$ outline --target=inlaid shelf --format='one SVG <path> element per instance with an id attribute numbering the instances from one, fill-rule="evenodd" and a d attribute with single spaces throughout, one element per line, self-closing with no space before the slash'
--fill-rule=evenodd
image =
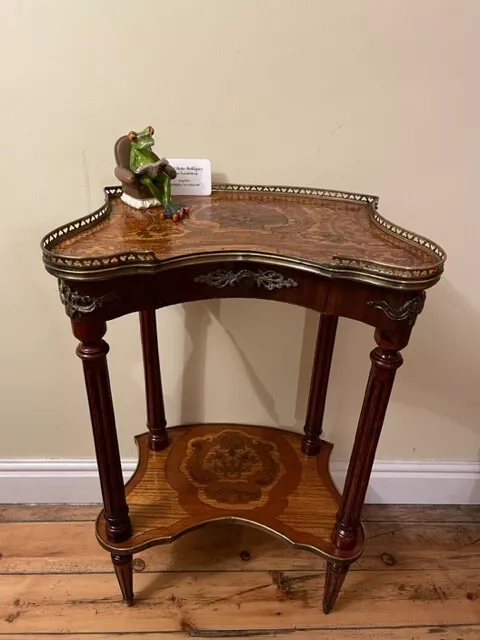
<path id="1" fill-rule="evenodd" d="M 171 443 L 165 450 L 155 451 L 148 448 L 148 434 L 138 435 L 139 464 L 135 473 L 125 487 L 132 525 L 132 535 L 124 542 L 114 543 L 108 539 L 105 519 L 102 511 L 97 522 L 97 538 L 104 548 L 119 555 L 137 552 L 156 544 L 169 542 L 191 530 L 218 520 L 241 523 L 262 529 L 297 547 L 314 551 L 328 558 L 354 559 L 360 555 L 363 545 L 363 533 L 360 529 L 356 547 L 347 553 L 340 553 L 332 542 L 332 533 L 341 497 L 330 478 L 328 466 L 332 445 L 324 440 L 318 456 L 307 456 L 301 452 L 302 436 L 275 428 L 221 424 L 205 424 L 167 429 Z"/>
<path id="2" fill-rule="evenodd" d="M 60 296 L 78 342 L 77 353 L 82 361 L 102 491 L 104 509 L 97 522 L 97 539 L 110 552 L 124 601 L 134 603 L 132 554 L 153 545 L 169 542 L 192 529 L 219 520 L 243 523 L 266 530 L 292 545 L 314 551 L 326 559 L 323 611 L 331 612 L 350 566 L 361 554 L 364 542 L 361 513 L 395 374 L 403 361 L 401 353 L 425 304 L 426 291 L 440 280 L 446 256 L 439 245 L 382 217 L 375 196 L 318 188 L 227 184 L 214 186 L 211 196 L 185 196 L 177 199 L 190 213 L 176 223 L 163 219 L 158 209 L 136 210 L 123 201 L 121 186 L 105 187 L 105 204 L 86 217 L 62 224 L 42 239 L 43 260 L 47 271 L 57 278 Z M 256 298 L 299 306 L 319 312 L 320 316 L 303 436 L 272 428 L 224 424 L 182 426 L 166 429 L 155 311 L 176 304 L 218 298 Z M 329 476 L 328 461 L 332 445 L 322 440 L 322 425 L 338 318 L 345 316 L 373 327 L 375 344 L 370 354 L 371 366 L 342 497 L 338 493 Z M 131 480 L 124 486 L 107 362 L 109 347 L 104 339 L 108 322 L 130 313 L 139 313 L 145 380 L 147 433 L 138 437 L 139 465 Z"/>

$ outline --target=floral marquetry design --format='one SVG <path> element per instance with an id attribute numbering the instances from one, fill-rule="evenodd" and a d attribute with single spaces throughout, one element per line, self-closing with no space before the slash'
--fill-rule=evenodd
<path id="1" fill-rule="evenodd" d="M 204 424 L 169 428 L 169 447 L 156 451 L 148 447 L 148 433 L 136 438 L 139 451 L 139 466 L 125 488 L 133 532 L 128 540 L 114 544 L 107 538 L 105 515 L 101 514 L 97 523 L 97 538 L 103 546 L 113 553 L 137 552 L 159 543 L 169 542 L 199 526 L 219 520 L 247 524 L 277 535 L 285 542 L 323 554 L 332 559 L 342 557 L 332 543 L 332 533 L 340 497 L 329 476 L 328 466 L 332 445 L 323 440 L 318 456 L 303 455 L 301 451 L 302 435 L 274 428 L 231 424 Z M 358 556 L 363 546 L 363 532 L 359 526 L 357 546 L 347 552 L 349 558 Z"/>
<path id="2" fill-rule="evenodd" d="M 181 203 L 191 212 L 182 224 L 171 226 L 154 211 L 135 211 L 121 200 L 121 190 L 112 186 L 106 189 L 106 203 L 94 213 L 56 229 L 46 236 L 42 242 L 45 265 L 50 272 L 59 277 L 74 274 L 83 278 L 97 278 L 100 271 L 105 277 L 113 277 L 118 272 L 125 274 L 159 271 L 173 263 L 178 266 L 204 264 L 207 256 L 213 260 L 227 256 L 232 259 L 257 258 L 270 267 L 297 265 L 324 276 L 335 276 L 381 284 L 388 282 L 392 287 L 417 289 L 434 284 L 442 273 L 445 253 L 437 244 L 384 219 L 377 210 L 377 197 L 344 192 L 295 187 L 270 187 L 235 185 L 215 185 L 211 196 L 184 196 Z"/>
<path id="3" fill-rule="evenodd" d="M 417 316 L 423 309 L 426 290 L 438 281 L 447 255 L 437 244 L 382 217 L 374 196 L 312 188 L 231 184 L 214 185 L 210 196 L 184 196 L 181 203 L 190 213 L 173 225 L 155 209 L 136 209 L 123 201 L 128 192 L 116 187 L 105 188 L 106 201 L 97 211 L 53 230 L 42 239 L 43 259 L 46 270 L 58 279 L 60 294 L 78 343 L 76 352 L 82 360 L 104 505 L 96 525 L 97 540 L 111 555 L 124 600 L 133 604 L 133 554 L 176 539 L 211 522 L 252 526 L 297 548 L 316 552 L 327 561 L 323 609 L 326 614 L 331 611 L 350 565 L 360 557 L 365 543 L 361 514 L 394 379 Z M 222 423 L 166 426 L 155 310 L 191 302 L 226 298 L 262 299 L 297 306 L 320 313 L 320 319 L 303 434 L 272 427 Z M 323 418 L 338 319 L 345 317 L 375 327 L 375 348 L 370 352 L 371 367 L 342 496 L 338 494 L 328 468 L 333 445 L 322 439 Z M 109 346 L 104 337 L 109 320 L 139 312 L 145 382 L 147 432 L 137 437 L 138 467 L 124 486 L 107 361 Z M 193 341 L 201 350 L 206 336 L 186 324 Z M 241 317 L 242 323 L 256 323 L 247 310 Z M 276 311 L 272 307 L 271 324 L 276 325 Z M 291 330 L 283 341 L 292 340 Z"/>
<path id="4" fill-rule="evenodd" d="M 211 516 L 224 516 L 228 513 L 247 514 L 258 513 L 266 509 L 273 515 L 282 513 L 288 505 L 287 495 L 297 488 L 302 478 L 302 470 L 297 456 L 288 439 L 283 437 L 278 430 L 263 429 L 260 433 L 254 428 L 231 425 L 227 428 L 214 430 L 198 426 L 192 431 L 187 431 L 172 447 L 167 457 L 166 468 L 166 478 L 172 488 L 178 492 L 180 504 L 187 513 L 194 514 L 199 509 L 208 510 Z"/>
<path id="5" fill-rule="evenodd" d="M 239 508 L 249 509 L 266 503 L 270 489 L 276 484 L 285 472 L 285 468 L 280 459 L 278 448 L 274 442 L 268 442 L 235 430 L 227 430 L 222 432 L 193 439 L 188 443 L 187 455 L 180 468 L 188 479 L 198 490 L 198 495 L 201 501 L 215 507 L 230 507 L 234 504 Z"/>

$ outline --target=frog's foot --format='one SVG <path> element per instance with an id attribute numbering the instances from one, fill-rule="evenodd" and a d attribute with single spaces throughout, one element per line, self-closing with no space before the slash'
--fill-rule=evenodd
<path id="1" fill-rule="evenodd" d="M 165 217 L 171 219 L 176 222 L 185 215 L 189 214 L 189 207 L 185 207 L 176 203 L 170 202 L 167 206 L 165 210 Z"/>

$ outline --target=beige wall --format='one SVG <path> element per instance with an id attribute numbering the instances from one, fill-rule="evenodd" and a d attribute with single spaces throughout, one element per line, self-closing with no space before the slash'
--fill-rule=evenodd
<path id="1" fill-rule="evenodd" d="M 102 186 L 114 183 L 112 142 L 129 129 L 155 125 L 160 153 L 174 157 L 210 157 L 215 172 L 232 181 L 313 185 L 378 194 L 383 215 L 434 238 L 449 251 L 444 281 L 431 291 L 399 374 L 378 455 L 379 459 L 478 460 L 480 441 L 480 295 L 476 273 L 480 229 L 477 192 L 480 161 L 479 113 L 480 3 L 476 0 L 171 0 L 102 0 L 0 0 L 0 36 L 2 152 L 0 162 L 1 206 L 1 457 L 72 457 L 93 455 L 80 367 L 68 322 L 57 297 L 55 281 L 43 271 L 38 240 L 51 228 L 88 212 L 102 202 Z M 301 429 L 317 317 L 300 309 L 261 302 L 228 301 L 191 305 L 158 312 L 168 421 L 225 420 L 284 425 Z M 368 353 L 373 344 L 372 329 L 342 320 L 327 413 L 327 434 L 336 444 L 336 458 L 348 456 L 368 368 Z M 132 438 L 144 425 L 142 375 L 136 317 L 117 320 L 109 331 L 111 374 L 123 455 L 134 456 Z"/>

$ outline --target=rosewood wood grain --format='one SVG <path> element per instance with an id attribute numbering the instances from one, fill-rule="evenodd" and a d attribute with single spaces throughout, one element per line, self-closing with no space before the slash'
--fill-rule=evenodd
<path id="1" fill-rule="evenodd" d="M 403 359 L 399 351 L 407 345 L 408 337 L 399 342 L 397 336 L 390 336 L 377 331 L 374 336 L 378 346 L 370 354 L 372 364 L 357 429 L 350 462 L 347 473 L 343 496 L 337 520 L 335 535 L 335 542 L 339 548 L 347 549 L 356 545 L 355 539 L 362 509 L 375 456 L 377 446 L 397 369 L 402 365 Z"/>
<path id="2" fill-rule="evenodd" d="M 364 545 L 363 529 L 359 523 L 356 548 L 338 551 L 330 538 L 341 498 L 329 475 L 328 466 L 332 445 L 323 441 L 319 456 L 304 456 L 301 452 L 301 435 L 273 428 L 236 425 L 194 425 L 187 427 L 169 428 L 170 446 L 161 452 L 148 449 L 148 433 L 136 438 L 139 454 L 139 467 L 125 488 L 133 526 L 133 534 L 129 539 L 119 543 L 110 541 L 106 534 L 105 520 L 103 512 L 97 522 L 97 539 L 106 549 L 115 554 L 135 553 L 156 544 L 170 542 L 189 531 L 214 521 L 238 522 L 251 525 L 273 534 L 294 546 L 311 550 L 333 559 L 350 560 L 358 557 Z"/>
<path id="3" fill-rule="evenodd" d="M 443 250 L 431 241 L 385 220 L 377 210 L 376 197 L 310 188 L 216 185 L 211 197 L 185 198 L 191 215 L 177 224 L 160 220 L 157 210 L 136 211 L 121 202 L 119 187 L 106 187 L 106 204 L 92 214 L 51 231 L 42 241 L 45 269 L 58 278 L 60 297 L 80 344 L 77 353 L 82 358 L 105 511 L 97 519 L 97 539 L 110 552 L 126 602 L 132 602 L 131 554 L 177 538 L 187 532 L 217 520 L 245 523 L 268 532 L 300 548 L 313 550 L 328 561 L 323 610 L 331 611 L 350 565 L 362 553 L 364 537 L 360 516 L 396 369 L 403 362 L 399 352 L 407 343 L 412 329 L 425 301 L 425 290 L 439 281 L 446 256 Z M 230 297 L 257 298 L 302 306 L 323 314 L 318 334 L 302 449 L 302 436 L 274 429 L 233 425 L 194 425 L 166 430 L 154 309 L 191 301 Z M 338 316 L 347 317 L 375 327 L 377 346 L 371 354 L 372 365 L 342 500 L 327 471 L 331 446 L 320 438 Z M 139 311 L 144 361 L 148 433 L 138 437 L 139 467 L 124 489 L 106 357 L 109 348 L 103 338 L 108 320 Z"/>
<path id="4" fill-rule="evenodd" d="M 320 318 L 314 358 L 305 425 L 305 434 L 302 443 L 302 451 L 309 456 L 318 453 L 321 443 L 322 428 L 328 384 L 338 321 L 338 316 L 322 315 Z"/>
<path id="5" fill-rule="evenodd" d="M 157 328 L 155 310 L 149 309 L 139 312 L 145 381 L 147 416 L 147 427 L 149 431 L 149 447 L 154 450 L 160 450 L 168 446 L 168 435 L 166 429 L 166 422 L 158 347 Z"/>
<path id="6" fill-rule="evenodd" d="M 106 188 L 106 204 L 94 213 L 53 231 L 43 239 L 44 262 L 49 271 L 60 277 L 77 274 L 83 278 L 114 277 L 120 272 L 130 273 L 160 270 L 171 264 L 200 264 L 206 256 L 242 258 L 256 255 L 272 265 L 286 266 L 292 263 L 299 268 L 312 270 L 325 276 L 341 276 L 351 280 L 369 280 L 377 283 L 388 282 L 391 287 L 424 288 L 435 283 L 441 275 L 446 253 L 434 243 L 385 220 L 376 210 L 377 198 L 315 189 L 279 187 L 232 188 L 228 185 L 217 185 L 211 196 L 183 197 L 181 203 L 190 208 L 190 215 L 177 226 L 166 220 L 161 220 L 157 209 L 134 210 L 120 200 L 121 188 Z"/>
<path id="7" fill-rule="evenodd" d="M 358 527 L 372 469 L 376 451 L 396 372 L 403 362 L 399 349 L 405 347 L 409 337 L 390 336 L 377 330 L 375 337 L 378 346 L 370 353 L 372 364 L 348 469 L 342 498 L 333 534 L 333 541 L 339 550 L 346 550 L 356 547 Z M 345 578 L 348 566 L 329 565 L 327 572 L 325 591 L 327 599 L 324 603 L 324 608 L 327 612 L 331 610 Z"/>
<path id="8" fill-rule="evenodd" d="M 82 359 L 87 394 L 104 506 L 105 510 L 106 532 L 109 539 L 116 541 L 128 539 L 132 532 L 125 495 L 115 421 L 106 356 L 110 348 L 103 339 L 106 329 L 105 323 L 72 322 L 74 335 L 81 341 L 77 348 L 77 355 Z"/>

